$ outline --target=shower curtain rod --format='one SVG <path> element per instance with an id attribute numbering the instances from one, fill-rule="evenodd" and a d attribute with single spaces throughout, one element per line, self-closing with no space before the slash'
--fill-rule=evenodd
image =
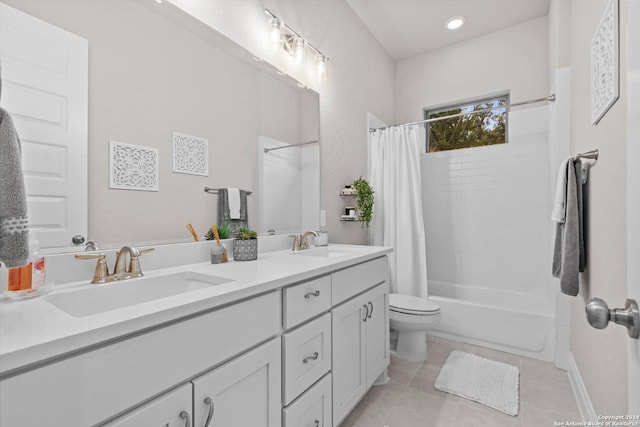
<path id="1" fill-rule="evenodd" d="M 372 132 L 379 130 L 385 129 L 398 126 L 409 126 L 433 122 L 441 120 L 453 118 L 468 115 L 489 111 L 496 109 L 503 108 L 510 109 L 508 108 L 548 101 L 555 101 L 556 95 L 552 94 L 546 97 L 529 100 L 496 107 L 487 108 L 464 113 L 460 113 L 413 122 L 391 125 L 378 128 L 370 128 L 369 131 Z"/>
<path id="2" fill-rule="evenodd" d="M 313 144 L 319 143 L 319 140 L 313 140 L 315 141 L 304 142 L 306 143 L 288 145 L 271 148 L 264 148 L 264 153 L 268 153 L 270 151 L 288 148 L 296 147 Z"/>

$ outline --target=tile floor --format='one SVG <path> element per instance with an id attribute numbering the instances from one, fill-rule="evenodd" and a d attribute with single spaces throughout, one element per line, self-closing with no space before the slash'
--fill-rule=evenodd
<path id="1" fill-rule="evenodd" d="M 440 338 L 428 337 L 428 360 L 423 363 L 409 362 L 393 357 L 388 371 L 390 380 L 385 386 L 374 386 L 342 424 L 342 427 L 446 427 L 452 426 L 491 427 L 513 426 L 528 427 L 554 426 L 554 421 L 582 421 L 577 406 L 566 372 L 556 368 L 554 364 Z M 518 416 L 513 417 L 472 401 L 434 389 L 434 383 L 447 357 L 452 350 L 461 350 L 494 360 L 511 364 L 520 368 L 520 408 Z"/>

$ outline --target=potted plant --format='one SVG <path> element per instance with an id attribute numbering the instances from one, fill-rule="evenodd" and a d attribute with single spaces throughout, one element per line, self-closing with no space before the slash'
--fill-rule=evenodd
<path id="1" fill-rule="evenodd" d="M 247 226 L 241 226 L 237 228 L 234 242 L 233 255 L 234 260 L 239 261 L 248 261 L 257 259 L 257 253 L 258 255 L 257 247 L 258 241 L 256 232 Z"/>
<path id="2" fill-rule="evenodd" d="M 352 185 L 355 189 L 357 194 L 357 198 L 356 205 L 358 218 L 363 228 L 368 227 L 372 219 L 374 200 L 374 192 L 367 180 L 361 177 L 354 181 Z"/>
<path id="3" fill-rule="evenodd" d="M 217 226 L 219 235 L 219 238 L 224 240 L 225 239 L 229 238 L 229 237 L 231 233 L 231 228 L 226 222 L 225 224 Z M 206 234 L 205 236 L 205 240 L 214 240 L 215 238 L 212 227 L 210 228 Z"/>

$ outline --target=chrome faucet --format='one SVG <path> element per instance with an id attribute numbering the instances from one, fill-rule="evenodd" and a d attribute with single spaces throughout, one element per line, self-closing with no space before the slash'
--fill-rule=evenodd
<path id="1" fill-rule="evenodd" d="M 140 270 L 139 257 L 141 254 L 139 248 L 128 246 L 124 246 L 117 252 L 113 276 L 115 276 L 114 280 L 120 280 L 129 278 L 142 276 L 142 272 Z M 129 255 L 129 265 L 127 270 L 126 263 L 127 255 Z"/>
<path id="2" fill-rule="evenodd" d="M 306 231 L 300 238 L 300 249 L 303 250 L 309 249 L 308 236 L 312 235 L 318 238 L 319 234 L 319 233 L 315 231 Z"/>
<path id="3" fill-rule="evenodd" d="M 95 271 L 91 284 L 97 284 L 121 280 L 143 276 L 140 265 L 139 258 L 143 253 L 154 251 L 154 248 L 149 248 L 139 249 L 135 247 L 128 246 L 124 246 L 117 252 L 115 265 L 113 274 L 109 274 L 108 267 L 106 261 L 106 255 L 103 253 L 93 255 L 87 254 L 77 254 L 74 258 L 83 260 L 90 259 L 98 259 Z M 127 256 L 129 254 L 129 262 L 128 269 L 126 264 Z"/>
<path id="4" fill-rule="evenodd" d="M 300 249 L 300 245 L 301 235 L 292 235 L 294 234 L 288 236 L 288 237 L 293 239 L 292 246 L 292 251 L 299 251 Z"/>
<path id="5" fill-rule="evenodd" d="M 318 238 L 319 233 L 315 231 L 308 231 L 304 233 L 297 235 L 292 235 L 287 236 L 293 239 L 292 251 L 306 250 L 310 248 L 308 241 L 308 236 L 312 235 Z"/>

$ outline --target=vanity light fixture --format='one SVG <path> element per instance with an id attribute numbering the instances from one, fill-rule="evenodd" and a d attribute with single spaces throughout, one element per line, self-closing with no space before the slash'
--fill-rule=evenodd
<path id="1" fill-rule="evenodd" d="M 293 39 L 293 55 L 295 59 L 298 64 L 302 64 L 306 57 L 306 42 L 303 38 L 299 37 Z"/>
<path id="2" fill-rule="evenodd" d="M 330 59 L 293 29 L 284 23 L 268 9 L 265 9 L 265 13 L 269 16 L 269 43 L 272 48 L 276 49 L 280 47 L 288 54 L 295 59 L 296 64 L 305 64 L 308 51 L 311 50 L 316 56 L 316 77 L 319 82 L 325 81 L 327 77 L 327 64 Z"/>
<path id="3" fill-rule="evenodd" d="M 275 50 L 281 47 L 281 30 L 282 22 L 277 18 L 274 17 L 269 19 L 269 44 L 272 50 Z"/>
<path id="4" fill-rule="evenodd" d="M 318 82 L 321 82 L 326 81 L 327 77 L 327 63 L 328 59 L 325 55 L 321 54 L 318 54 L 317 58 L 316 73 L 316 77 Z"/>
<path id="5" fill-rule="evenodd" d="M 448 19 L 445 24 L 446 28 L 450 30 L 454 30 L 458 29 L 463 26 L 465 22 L 465 18 L 462 16 L 455 16 Z"/>

